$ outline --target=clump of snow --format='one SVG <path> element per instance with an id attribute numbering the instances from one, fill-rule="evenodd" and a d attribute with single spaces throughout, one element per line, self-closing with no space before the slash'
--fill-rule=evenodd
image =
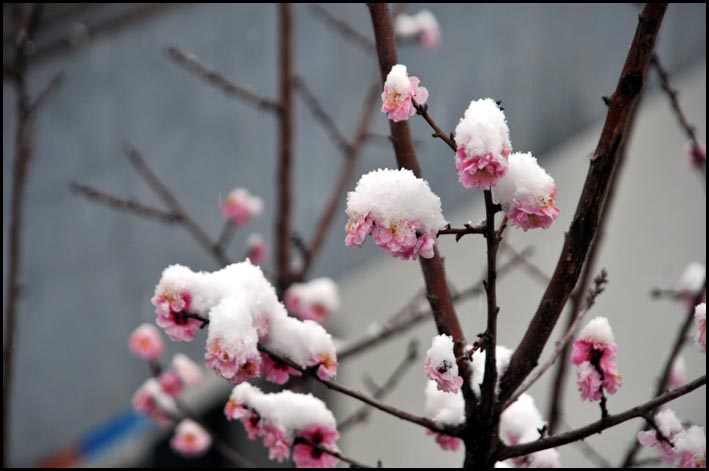
<path id="1" fill-rule="evenodd" d="M 442 214 L 440 199 L 431 190 L 427 181 L 416 177 L 409 169 L 378 169 L 363 175 L 356 186 L 355 190 L 348 193 L 346 214 L 350 217 L 346 228 L 347 236 L 345 241 L 348 246 L 361 246 L 370 232 L 379 247 L 397 257 L 405 259 L 414 258 L 419 254 L 425 258 L 433 257 L 433 248 L 436 243 L 436 233 L 448 224 Z"/>
<path id="2" fill-rule="evenodd" d="M 537 408 L 533 397 L 524 393 L 501 414 L 500 423 L 500 437 L 506 444 L 511 445 L 518 444 L 522 438 L 531 433 L 535 433 L 537 439 L 539 436 L 538 429 L 541 429 L 545 424 Z"/>
<path id="3" fill-rule="evenodd" d="M 548 228 L 558 215 L 559 210 L 555 205 L 557 190 L 554 180 L 538 163 L 536 158 L 529 153 L 515 153 L 509 156 L 509 164 L 505 176 L 500 180 L 495 188 L 495 197 L 502 206 L 512 224 L 524 230 L 535 228 Z"/>
<path id="4" fill-rule="evenodd" d="M 426 417 L 432 420 L 437 424 L 443 426 L 456 426 L 465 422 L 465 404 L 461 392 L 451 393 L 439 390 L 436 381 L 428 380 L 425 392 L 425 400 L 424 413 Z"/>
<path id="5" fill-rule="evenodd" d="M 606 344 L 614 344 L 615 342 L 614 336 L 611 327 L 607 318 L 598 316 L 589 321 L 583 329 L 579 332 L 578 337 L 580 339 L 584 339 L 595 343 Z"/>
<path id="6" fill-rule="evenodd" d="M 331 315 L 339 310 L 340 306 L 340 300 L 337 285 L 332 279 L 325 277 L 321 277 L 305 283 L 293 283 L 288 289 L 285 294 L 285 305 L 289 312 L 296 317 L 303 320 L 311 320 L 321 323 Z"/>
<path id="7" fill-rule="evenodd" d="M 677 455 L 677 459 L 676 463 L 679 467 L 686 468 L 706 468 L 706 443 L 705 428 L 696 425 L 691 427 L 678 434 L 674 442 Z"/>
<path id="8" fill-rule="evenodd" d="M 471 387 L 476 397 L 480 397 L 481 385 L 483 383 L 485 370 L 486 353 L 483 351 L 474 353 L 471 365 Z M 512 350 L 502 345 L 497 345 L 496 350 L 496 361 L 498 386 L 499 388 L 499 381 L 505 373 L 510 361 L 512 354 Z"/>

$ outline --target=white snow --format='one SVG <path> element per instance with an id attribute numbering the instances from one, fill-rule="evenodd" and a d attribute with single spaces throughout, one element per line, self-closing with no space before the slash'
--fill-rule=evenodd
<path id="1" fill-rule="evenodd" d="M 700 290 L 704 283 L 706 275 L 706 268 L 704 264 L 696 261 L 690 263 L 684 270 L 677 283 L 677 289 L 680 291 L 686 292 L 694 294 Z"/>
<path id="2" fill-rule="evenodd" d="M 472 156 L 482 155 L 490 153 L 500 159 L 504 151 L 511 152 L 511 145 L 509 135 L 509 130 L 504 113 L 493 99 L 488 98 L 472 101 L 455 129 L 455 140 L 458 147 L 464 147 L 467 155 Z"/>
<path id="3" fill-rule="evenodd" d="M 287 293 L 292 293 L 302 303 L 309 305 L 321 305 L 331 313 L 338 311 L 340 307 L 340 301 L 337 284 L 330 278 L 322 277 L 303 283 L 293 283 L 289 288 Z"/>
<path id="4" fill-rule="evenodd" d="M 402 64 L 395 64 L 387 76 L 384 86 L 385 89 L 401 95 L 406 95 L 410 94 L 412 89 L 406 66 Z"/>
<path id="5" fill-rule="evenodd" d="M 173 358 L 171 365 L 174 370 L 182 382 L 190 386 L 195 385 L 199 382 L 202 376 L 202 372 L 200 367 L 186 355 L 182 353 L 176 353 Z"/>
<path id="6" fill-rule="evenodd" d="M 426 353 L 426 358 L 430 363 L 433 366 L 437 368 L 440 366 L 445 365 L 447 370 L 449 370 L 452 376 L 458 376 L 458 369 L 454 352 L 454 345 L 453 338 L 449 335 L 442 334 L 433 337 L 431 346 Z"/>
<path id="7" fill-rule="evenodd" d="M 514 153 L 509 156 L 507 172 L 494 188 L 494 194 L 497 201 L 506 209 L 514 205 L 519 205 L 539 207 L 544 205 L 556 188 L 554 180 L 538 163 L 536 158 L 530 153 Z"/>
<path id="8" fill-rule="evenodd" d="M 583 329 L 578 333 L 578 339 L 583 339 L 598 343 L 609 345 L 615 343 L 614 336 L 611 327 L 607 318 L 598 316 L 589 321 Z"/>
<path id="9" fill-rule="evenodd" d="M 670 438 L 684 429 L 680 421 L 672 409 L 664 409 L 655 415 L 655 422 L 662 433 L 665 437 Z"/>
<path id="10" fill-rule="evenodd" d="M 536 406 L 534 399 L 527 393 L 523 394 L 501 414 L 500 423 L 500 437 L 506 444 L 519 443 L 524 438 L 529 438 L 533 435 L 535 439 L 539 438 L 538 429 L 542 428 L 545 424 Z"/>
<path id="11" fill-rule="evenodd" d="M 439 425 L 444 426 L 454 426 L 462 424 L 465 420 L 465 403 L 461 392 L 454 393 L 450 393 L 438 390 L 437 383 L 434 381 L 428 380 L 425 390 L 425 396 L 424 415 Z"/>
<path id="12" fill-rule="evenodd" d="M 471 379 L 471 385 L 476 397 L 480 397 L 481 385 L 484 379 L 486 353 L 478 351 L 474 353 L 472 358 Z M 499 381 L 504 374 L 509 364 L 513 351 L 505 346 L 499 345 L 496 348 L 496 359 L 498 387 L 499 387 Z"/>
<path id="13" fill-rule="evenodd" d="M 705 430 L 703 427 L 694 425 L 690 427 L 677 435 L 677 437 L 674 443 L 677 455 L 681 456 L 684 453 L 690 453 L 695 459 L 695 464 L 700 465 L 697 461 L 701 462 L 703 457 L 704 466 L 694 466 L 697 467 L 705 467 L 706 463 L 706 441 Z"/>

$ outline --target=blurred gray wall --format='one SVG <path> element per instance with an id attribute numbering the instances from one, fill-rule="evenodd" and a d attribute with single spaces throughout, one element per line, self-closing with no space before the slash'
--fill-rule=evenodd
<path id="1" fill-rule="evenodd" d="M 185 207 L 215 238 L 221 226 L 217 203 L 232 187 L 247 186 L 267 201 L 265 215 L 237 236 L 231 250 L 234 257 L 242 255 L 244 239 L 252 231 L 272 233 L 276 137 L 273 118 L 227 97 L 171 63 L 163 52 L 169 43 L 180 47 L 239 83 L 248 84 L 266 96 L 276 96 L 276 7 L 269 5 L 188 5 L 170 9 L 77 48 L 45 59 L 31 69 L 30 87 L 37 92 L 56 71 L 65 71 L 66 82 L 38 121 L 37 158 L 32 167 L 28 187 L 22 279 L 25 295 L 20 306 L 13 404 L 12 464 L 29 465 L 96 425 L 126 409 L 133 391 L 146 375 L 145 367 L 126 353 L 126 337 L 137 323 L 154 319 L 149 299 L 163 267 L 178 262 L 196 269 L 214 269 L 214 263 L 183 230 L 120 214 L 83 200 L 67 191 L 71 179 L 159 206 L 159 202 L 120 155 L 120 140 L 127 139 L 141 149 L 151 165 L 178 193 Z M 431 111 L 445 129 L 453 129 L 470 99 L 487 96 L 503 99 L 515 148 L 530 150 L 544 158 L 544 152 L 604 115 L 605 109 L 600 97 L 612 91 L 636 24 L 637 8 L 631 5 L 430 5 L 443 27 L 443 46 L 432 54 L 409 45 L 401 50 L 400 58 L 430 91 Z M 315 91 L 344 132 L 351 136 L 375 60 L 339 37 L 312 16 L 306 5 L 296 6 L 296 70 Z M 295 179 L 294 228 L 308 237 L 343 159 L 298 100 Z M 659 51 L 670 70 L 680 71 L 706 56 L 706 5 L 671 5 L 662 29 Z M 424 143 L 418 148 L 424 174 L 441 197 L 446 212 L 478 198 L 454 183 L 448 152 L 431 140 L 423 122 L 413 121 L 413 132 Z M 346 250 L 342 243 L 345 207 L 312 274 L 340 277 L 378 254 L 376 249 Z M 15 118 L 13 87 L 3 83 L 3 248 L 5 253 Z M 395 164 L 388 145 L 369 144 L 359 165 L 360 172 Z M 328 8 L 370 36 L 368 13 L 363 5 L 337 5 Z M 80 13 L 52 26 L 56 30 L 75 28 L 74 21 L 105 15 L 128 7 L 113 6 Z M 200 357 L 203 346 L 198 342 L 170 347 Z M 346 321 L 329 327 L 342 336 L 357 334 Z M 388 128 L 384 116 L 377 116 L 375 130 L 384 133 Z M 396 298 L 404 301 L 414 287 L 402 287 Z"/>

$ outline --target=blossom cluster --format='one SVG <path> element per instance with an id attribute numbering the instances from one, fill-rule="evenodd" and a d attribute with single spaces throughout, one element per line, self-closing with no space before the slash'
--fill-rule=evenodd
<path id="1" fill-rule="evenodd" d="M 673 463 L 680 468 L 706 468 L 706 440 L 704 427 L 694 426 L 684 427 L 672 409 L 665 409 L 655 414 L 654 421 L 657 428 L 642 431 L 638 433 L 638 442 L 643 446 L 660 449 L 664 460 L 668 463 Z"/>
<path id="2" fill-rule="evenodd" d="M 340 300 L 336 283 L 331 278 L 321 277 L 305 283 L 294 283 L 289 287 L 284 296 L 284 302 L 287 309 L 290 314 L 302 320 L 311 320 L 321 324 L 332 314 L 338 311 L 340 307 Z"/>
<path id="3" fill-rule="evenodd" d="M 247 223 L 254 217 L 260 215 L 263 209 L 263 202 L 261 198 L 253 195 L 245 188 L 236 188 L 230 192 L 221 204 L 221 214 L 237 227 L 243 226 Z"/>
<path id="4" fill-rule="evenodd" d="M 394 21 L 394 30 L 397 37 L 405 40 L 418 39 L 423 47 L 428 50 L 434 50 L 440 45 L 441 39 L 441 32 L 439 23 L 435 16 L 428 10 L 424 9 L 413 15 L 409 15 L 404 13 L 397 15 Z"/>
<path id="5" fill-rule="evenodd" d="M 247 260 L 213 272 L 194 272 L 185 266 L 173 265 L 165 269 L 151 302 L 156 306 L 157 322 L 173 340 L 193 340 L 197 331 L 208 321 L 209 327 L 205 357 L 207 366 L 235 385 L 265 373 L 267 379 L 283 384 L 290 374 L 299 374 L 296 370 L 260 353 L 259 345 L 280 356 L 288 359 L 304 368 L 317 366 L 317 373 L 323 379 L 332 379 L 336 373 L 337 363 L 335 349 L 330 334 L 316 322 L 289 317 L 282 303 L 278 300 L 275 290 L 265 277 L 260 269 Z"/>
<path id="6" fill-rule="evenodd" d="M 350 217 L 345 229 L 347 234 L 345 240 L 346 246 L 362 246 L 370 233 L 374 241 L 382 250 L 402 259 L 416 259 L 418 255 L 424 258 L 433 258 L 437 232 L 447 225 L 442 213 L 440 199 L 433 193 L 425 180 L 418 178 L 409 170 L 378 169 L 363 175 L 357 184 L 355 190 L 348 193 L 346 214 Z"/>
<path id="7" fill-rule="evenodd" d="M 309 394 L 301 394 L 286 390 L 278 393 L 265 394 L 258 388 L 246 382 L 234 388 L 224 410 L 227 420 L 237 419 L 241 421 L 250 440 L 254 440 L 259 437 L 269 450 L 269 457 L 280 462 L 289 457 L 292 449 L 292 458 L 297 467 L 334 467 L 338 461 L 336 457 L 311 444 L 333 451 L 338 451 L 336 442 L 339 437 L 334 416 L 322 401 Z"/>
<path id="8" fill-rule="evenodd" d="M 620 386 L 622 378 L 619 374 L 615 359 L 617 348 L 612 330 L 606 317 L 596 317 L 590 321 L 580 332 L 572 347 L 571 361 L 577 366 L 577 382 L 583 400 L 597 401 L 602 398 L 604 388 L 609 394 L 614 394 Z"/>

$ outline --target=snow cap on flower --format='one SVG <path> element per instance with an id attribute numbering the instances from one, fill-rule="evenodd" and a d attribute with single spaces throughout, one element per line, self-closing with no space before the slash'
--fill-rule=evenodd
<path id="1" fill-rule="evenodd" d="M 149 416 L 161 426 L 168 424 L 173 416 L 178 415 L 177 407 L 172 397 L 165 393 L 158 381 L 154 378 L 149 378 L 142 384 L 134 394 L 132 400 L 133 407 L 136 411 Z"/>
<path id="2" fill-rule="evenodd" d="M 677 455 L 677 460 L 676 465 L 682 468 L 706 468 L 706 441 L 705 430 L 703 427 L 694 425 L 679 433 L 674 442 Z"/>
<path id="3" fill-rule="evenodd" d="M 247 223 L 255 216 L 260 215 L 263 209 L 263 199 L 253 195 L 246 188 L 237 188 L 230 192 L 221 204 L 221 211 L 223 216 L 231 221 L 236 227 L 241 226 Z"/>
<path id="4" fill-rule="evenodd" d="M 247 253 L 247 257 L 253 264 L 258 265 L 262 264 L 266 259 L 268 251 L 268 247 L 262 235 L 254 232 L 248 237 L 246 245 Z"/>
<path id="5" fill-rule="evenodd" d="M 607 318 L 598 316 L 589 321 L 579 333 L 577 338 L 593 343 L 610 345 L 615 343 L 615 339 L 611 327 Z"/>
<path id="6" fill-rule="evenodd" d="M 326 277 L 322 277 L 303 283 L 293 283 L 288 289 L 285 294 L 285 305 L 290 314 L 303 320 L 312 320 L 316 322 L 321 323 L 331 315 L 339 310 L 340 302 L 337 284 L 331 279 Z"/>
<path id="7" fill-rule="evenodd" d="M 425 396 L 424 415 L 435 423 L 440 426 L 456 426 L 465 422 L 465 403 L 461 392 L 451 393 L 440 390 L 437 383 L 433 380 L 429 380 L 425 389 Z M 457 451 L 461 444 L 461 439 L 447 435 L 434 432 L 427 430 L 428 435 L 435 435 L 435 440 L 443 450 L 450 451 Z"/>
<path id="8" fill-rule="evenodd" d="M 265 394 L 258 388 L 247 383 L 242 383 L 234 388 L 225 409 L 229 418 L 240 418 L 248 431 L 250 428 L 249 438 L 254 439 L 260 435 L 263 439 L 263 444 L 269 448 L 271 458 L 281 461 L 290 455 L 290 450 L 296 438 L 300 437 L 337 452 L 336 440 L 339 438 L 334 417 L 322 401 L 309 394 L 299 394 L 287 390 L 277 393 Z M 306 444 L 297 444 L 292 452 L 294 461 L 297 467 L 333 467 L 337 461 L 330 455 L 321 452 Z"/>
<path id="9" fill-rule="evenodd" d="M 526 231 L 535 228 L 542 228 L 547 229 L 558 216 L 559 210 L 555 205 L 557 190 L 554 180 L 538 163 L 531 153 L 513 153 L 509 158 L 509 163 L 507 173 L 499 182 L 495 188 L 495 197 L 502 206 L 512 224 Z"/>
<path id="10" fill-rule="evenodd" d="M 463 383 L 463 379 L 458 373 L 458 368 L 454 351 L 454 347 L 453 338 L 448 335 L 442 334 L 433 337 L 432 345 L 427 352 L 425 360 L 424 370 L 428 378 L 436 382 L 438 388 L 442 391 L 453 393 L 458 392 Z"/>
<path id="11" fill-rule="evenodd" d="M 186 355 L 181 353 L 179 353 L 174 356 L 170 367 L 173 369 L 184 384 L 188 386 L 193 386 L 199 383 L 202 377 L 202 370 L 197 364 Z"/>
<path id="12" fill-rule="evenodd" d="M 387 113 L 389 119 L 395 122 L 406 120 L 416 112 L 412 102 L 414 98 L 418 104 L 423 104 L 427 101 L 428 95 L 428 90 L 424 87 L 419 87 L 420 80 L 414 76 L 409 77 L 406 66 L 401 64 L 396 64 L 392 68 L 388 75 L 384 84 L 384 89 L 381 96 L 382 102 L 381 112 Z"/>
<path id="13" fill-rule="evenodd" d="M 531 454 L 527 456 L 527 463 L 529 468 L 561 468 L 560 455 L 558 451 L 554 448 L 549 448 L 551 449 L 542 450 Z"/>
<path id="14" fill-rule="evenodd" d="M 137 327 L 131 334 L 128 342 L 130 351 L 136 355 L 148 361 L 156 360 L 161 356 L 164 351 L 164 342 L 159 331 L 154 325 L 145 323 Z"/>
<path id="15" fill-rule="evenodd" d="M 435 16 L 428 10 L 424 9 L 413 15 L 409 15 L 404 13 L 397 15 L 394 21 L 394 25 L 395 35 L 403 39 L 413 39 L 418 38 L 425 49 L 431 50 L 435 49 L 440 45 L 441 39 L 441 35 L 440 26 Z"/>
<path id="16" fill-rule="evenodd" d="M 477 188 L 486 190 L 494 187 L 507 171 L 508 164 L 507 159 L 512 150 L 509 135 L 509 130 L 504 113 L 493 99 L 487 98 L 471 102 L 455 130 L 455 141 L 457 146 L 456 159 L 456 170 L 459 176 L 460 183 L 467 188 Z"/>
<path id="17" fill-rule="evenodd" d="M 380 169 L 369 172 L 361 177 L 354 191 L 348 192 L 346 213 L 350 217 L 346 227 L 347 236 L 345 242 L 349 246 L 362 246 L 367 235 L 371 233 L 374 241 L 381 249 L 401 259 L 414 259 L 419 255 L 425 258 L 433 257 L 437 233 L 447 225 L 446 221 L 442 214 L 440 199 L 431 191 L 428 182 L 415 176 L 412 171 L 405 169 L 396 170 L 388 169 Z"/>
<path id="18" fill-rule="evenodd" d="M 184 419 L 176 426 L 175 433 L 170 442 L 171 448 L 178 453 L 186 457 L 195 457 L 203 455 L 210 447 L 212 443 L 211 435 L 200 425 L 191 419 Z"/>
<path id="19" fill-rule="evenodd" d="M 701 303 L 695 307 L 695 312 L 694 316 L 696 328 L 697 328 L 695 336 L 696 343 L 701 346 L 704 352 L 706 348 L 706 303 Z"/>

